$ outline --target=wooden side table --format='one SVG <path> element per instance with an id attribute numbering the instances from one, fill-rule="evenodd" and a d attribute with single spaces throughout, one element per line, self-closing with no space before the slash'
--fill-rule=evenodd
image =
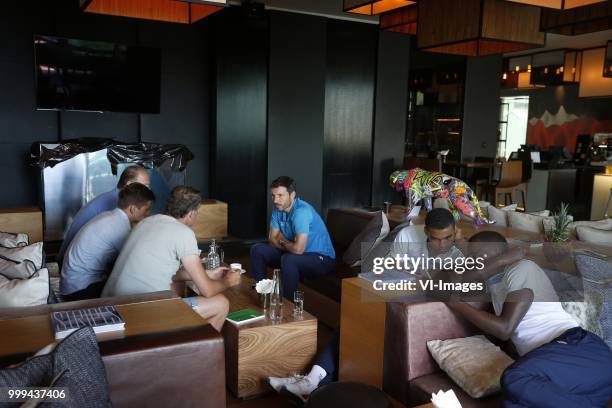
<path id="1" fill-rule="evenodd" d="M 222 333 L 225 341 L 226 383 L 230 391 L 239 398 L 250 398 L 271 391 L 266 382 L 267 376 L 284 377 L 306 370 L 314 357 L 317 347 L 317 319 L 304 310 L 302 317 L 298 319 L 293 316 L 293 303 L 284 298 L 282 319 L 277 323 L 266 318 L 247 324 L 237 325 L 227 322 L 223 325 Z M 227 289 L 224 293 L 230 303 L 230 312 L 248 308 L 262 311 L 258 304 L 259 295 L 250 287 L 255 281 L 243 275 L 241 285 Z M 197 288 L 190 281 L 187 286 L 197 293 Z"/>

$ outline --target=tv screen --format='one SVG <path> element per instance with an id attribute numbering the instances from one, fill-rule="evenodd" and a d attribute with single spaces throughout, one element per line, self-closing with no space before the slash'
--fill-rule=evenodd
<path id="1" fill-rule="evenodd" d="M 36 101 L 38 109 L 159 113 L 160 101 L 160 75 L 161 55 L 160 50 L 155 48 L 46 36 L 34 36 L 36 76 Z"/>

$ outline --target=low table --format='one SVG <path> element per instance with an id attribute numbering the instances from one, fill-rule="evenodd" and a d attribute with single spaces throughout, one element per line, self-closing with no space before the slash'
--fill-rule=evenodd
<path id="1" fill-rule="evenodd" d="M 266 383 L 267 376 L 284 377 L 301 372 L 308 368 L 316 352 L 317 344 L 317 319 L 304 310 L 302 318 L 294 318 L 293 313 L 293 303 L 284 298 L 282 320 L 276 323 L 267 318 L 243 325 L 235 325 L 226 321 L 222 331 L 225 343 L 226 379 L 227 386 L 232 393 L 239 398 L 250 398 L 273 390 Z M 243 276 L 240 285 L 231 288 L 222 293 L 229 299 L 231 312 L 247 308 L 263 311 L 259 304 L 259 295 L 252 287 L 253 279 Z M 190 281 L 187 286 L 197 293 L 197 289 Z"/>
<path id="2" fill-rule="evenodd" d="M 158 335 L 162 333 L 179 333 L 195 329 L 203 328 L 208 325 L 201 317 L 189 308 L 180 299 L 174 298 L 136 303 L 117 305 L 117 310 L 125 321 L 125 330 L 97 334 L 102 351 L 108 342 L 116 344 L 120 340 L 142 339 L 150 335 Z M 52 327 L 49 311 L 42 311 L 39 315 L 4 320 L 0 320 L 0 362 L 4 362 L 8 365 L 18 362 L 33 354 L 45 346 L 56 341 Z M 65 303 L 74 304 L 75 308 L 83 307 L 93 307 L 93 301 Z"/>

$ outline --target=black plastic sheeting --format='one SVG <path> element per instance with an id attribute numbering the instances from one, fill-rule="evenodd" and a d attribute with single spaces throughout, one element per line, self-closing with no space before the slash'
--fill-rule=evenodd
<path id="1" fill-rule="evenodd" d="M 79 154 L 107 149 L 107 157 L 110 163 L 113 174 L 117 174 L 117 165 L 121 163 L 132 163 L 141 165 L 146 168 L 159 168 L 164 162 L 171 160 L 170 165 L 174 171 L 183 171 L 186 167 L 188 162 L 194 158 L 193 154 L 186 146 L 179 144 L 137 143 L 125 143 L 103 138 L 82 138 L 63 141 L 53 148 L 48 148 L 42 145 L 51 143 L 36 142 L 31 145 L 31 164 L 41 169 L 54 166 Z"/>

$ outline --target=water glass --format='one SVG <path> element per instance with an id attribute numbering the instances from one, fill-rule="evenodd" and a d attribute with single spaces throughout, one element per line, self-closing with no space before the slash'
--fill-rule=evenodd
<path id="1" fill-rule="evenodd" d="M 299 317 L 303 315 L 303 307 L 304 295 L 303 291 L 298 290 L 294 292 L 294 316 Z"/>

